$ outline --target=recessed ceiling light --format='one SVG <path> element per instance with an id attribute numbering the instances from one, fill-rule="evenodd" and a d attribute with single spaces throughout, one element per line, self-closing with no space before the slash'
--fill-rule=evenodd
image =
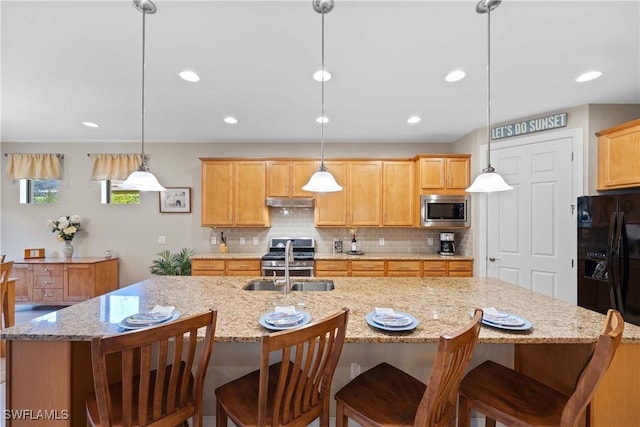
<path id="1" fill-rule="evenodd" d="M 93 122 L 86 121 L 81 123 L 87 127 L 94 128 L 98 128 L 99 126 L 99 125 Z"/>
<path id="2" fill-rule="evenodd" d="M 319 70 L 315 72 L 313 76 L 314 80 L 321 82 L 322 81 L 326 81 L 330 80 L 332 76 L 331 75 L 328 71 L 324 70 Z"/>
<path id="3" fill-rule="evenodd" d="M 458 81 L 462 79 L 466 76 L 465 72 L 461 70 L 454 70 L 449 73 L 444 79 L 448 82 L 454 82 Z"/>
<path id="4" fill-rule="evenodd" d="M 224 118 L 224 122 L 228 124 L 234 124 L 238 123 L 238 121 L 235 117 L 229 116 L 228 116 Z"/>
<path id="5" fill-rule="evenodd" d="M 179 76 L 184 80 L 190 82 L 198 82 L 200 79 L 199 75 L 192 71 L 186 70 L 181 72 L 180 71 Z"/>
<path id="6" fill-rule="evenodd" d="M 321 116 L 316 119 L 317 124 L 318 123 L 328 123 L 329 121 L 328 117 L 324 116 Z"/>
<path id="7" fill-rule="evenodd" d="M 578 82 L 585 82 L 593 80 L 599 78 L 602 74 L 602 72 L 598 71 L 590 71 L 583 74 L 576 78 L 577 83 Z"/>
<path id="8" fill-rule="evenodd" d="M 417 116 L 412 116 L 407 119 L 407 123 L 411 124 L 415 124 L 420 122 L 421 120 L 421 118 Z"/>

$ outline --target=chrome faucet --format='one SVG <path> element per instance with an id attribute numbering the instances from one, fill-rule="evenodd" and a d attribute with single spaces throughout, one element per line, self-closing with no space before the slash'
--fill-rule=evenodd
<path id="1" fill-rule="evenodd" d="M 290 293 L 291 289 L 290 274 L 290 262 L 293 261 L 293 246 L 291 240 L 287 240 L 285 247 L 285 263 L 284 278 L 274 280 L 274 284 L 278 286 L 283 286 L 283 293 L 286 294 Z"/>

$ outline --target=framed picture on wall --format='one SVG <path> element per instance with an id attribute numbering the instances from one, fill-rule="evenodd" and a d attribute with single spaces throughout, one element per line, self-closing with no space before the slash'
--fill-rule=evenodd
<path id="1" fill-rule="evenodd" d="M 161 213 L 191 213 L 191 187 L 167 187 L 165 191 L 159 192 L 159 209 Z"/>

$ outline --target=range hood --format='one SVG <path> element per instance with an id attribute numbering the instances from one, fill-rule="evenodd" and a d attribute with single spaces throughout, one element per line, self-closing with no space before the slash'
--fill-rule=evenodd
<path id="1" fill-rule="evenodd" d="M 271 207 L 294 208 L 308 208 L 314 206 L 314 198 L 312 197 L 295 198 L 277 197 L 267 197 L 266 202 L 267 206 Z"/>

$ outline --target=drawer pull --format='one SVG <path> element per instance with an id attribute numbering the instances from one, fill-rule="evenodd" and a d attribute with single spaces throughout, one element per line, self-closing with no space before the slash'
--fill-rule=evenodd
<path id="1" fill-rule="evenodd" d="M 42 270 L 46 272 L 53 271 L 48 268 L 45 268 Z"/>
<path id="2" fill-rule="evenodd" d="M 53 294 L 49 294 L 45 293 L 44 296 L 45 297 L 52 297 L 55 295 Z"/>
<path id="3" fill-rule="evenodd" d="M 42 283 L 47 284 L 49 284 L 53 282 L 46 281 L 46 280 Z"/>

